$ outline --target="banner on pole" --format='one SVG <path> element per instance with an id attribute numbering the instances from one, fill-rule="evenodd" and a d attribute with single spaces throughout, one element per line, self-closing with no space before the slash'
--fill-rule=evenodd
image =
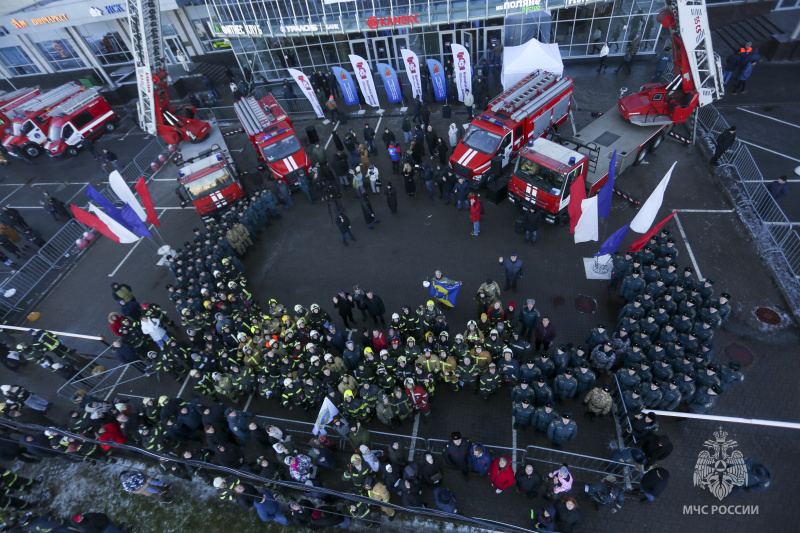
<path id="1" fill-rule="evenodd" d="M 401 53 L 406 71 L 411 85 L 413 98 L 419 97 L 422 93 L 420 69 L 420 65 L 418 57 L 414 52 L 407 49 L 402 49 Z"/>
<path id="2" fill-rule="evenodd" d="M 289 68 L 288 71 L 300 88 L 303 93 L 311 104 L 318 118 L 324 118 L 324 113 L 322 108 L 307 76 L 297 69 Z"/>
<path id="3" fill-rule="evenodd" d="M 379 107 L 379 102 L 371 71 L 368 62 L 360 56 L 350 54 L 349 58 L 353 67 L 354 72 L 366 104 L 373 107 Z"/>
<path id="4" fill-rule="evenodd" d="M 468 50 L 460 44 L 452 43 L 451 48 L 453 56 L 454 72 L 454 76 L 458 94 L 458 100 L 464 102 L 465 91 L 472 93 L 472 69 L 470 61 L 470 56 Z"/>
<path id="5" fill-rule="evenodd" d="M 378 63 L 377 65 L 378 71 L 383 82 L 390 103 L 396 103 L 402 101 L 402 96 L 396 72 L 390 65 L 383 63 Z"/>
<path id="6" fill-rule="evenodd" d="M 360 104 L 355 86 L 355 85 L 349 72 L 340 67 L 332 67 L 332 71 L 333 71 L 342 93 L 346 105 L 356 105 Z"/>
<path id="7" fill-rule="evenodd" d="M 441 63 L 434 59 L 428 59 L 426 60 L 430 75 L 430 79 L 433 87 L 435 99 L 439 101 L 446 99 L 447 95 L 446 91 L 445 76 L 444 69 Z"/>

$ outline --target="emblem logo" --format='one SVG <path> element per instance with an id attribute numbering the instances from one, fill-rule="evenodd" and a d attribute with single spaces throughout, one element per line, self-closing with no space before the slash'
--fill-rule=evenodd
<path id="1" fill-rule="evenodd" d="M 708 490 L 721 501 L 730 493 L 734 486 L 746 485 L 748 476 L 743 453 L 733 449 L 738 446 L 737 442 L 726 438 L 729 434 L 720 427 L 718 431 L 714 433 L 714 440 L 707 440 L 704 444 L 707 449 L 700 453 L 697 460 L 693 477 L 694 485 Z"/>

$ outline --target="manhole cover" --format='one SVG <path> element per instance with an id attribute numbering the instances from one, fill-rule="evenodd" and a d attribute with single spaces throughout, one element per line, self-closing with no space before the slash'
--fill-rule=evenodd
<path id="1" fill-rule="evenodd" d="M 584 295 L 579 295 L 574 301 L 575 308 L 578 312 L 583 313 L 593 313 L 598 308 L 596 300 L 588 296 Z"/>
<path id="2" fill-rule="evenodd" d="M 755 310 L 755 314 L 758 319 L 764 323 L 770 325 L 777 325 L 782 321 L 781 317 L 778 312 L 770 308 L 766 307 L 760 307 Z"/>
<path id="3" fill-rule="evenodd" d="M 738 362 L 743 366 L 748 366 L 753 363 L 754 357 L 752 352 L 745 347 L 739 344 L 734 343 L 725 347 L 725 352 L 729 360 Z"/>

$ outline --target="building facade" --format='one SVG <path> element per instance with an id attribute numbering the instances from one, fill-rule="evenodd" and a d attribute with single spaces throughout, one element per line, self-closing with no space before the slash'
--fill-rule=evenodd
<path id="1" fill-rule="evenodd" d="M 189 57 L 233 50 L 240 65 L 251 70 L 261 82 L 275 82 L 287 77 L 286 67 L 314 70 L 349 65 L 348 54 L 356 54 L 373 63 L 386 61 L 402 73 L 400 49 L 409 48 L 421 58 L 435 58 L 445 62 L 450 56 L 450 45 L 455 42 L 468 48 L 474 65 L 490 59 L 496 43 L 514 47 L 532 38 L 551 43 L 558 43 L 563 57 L 587 57 L 597 54 L 604 40 L 609 42 L 612 54 L 623 54 L 628 43 L 638 35 L 641 39 L 640 53 L 652 52 L 665 36 L 655 17 L 664 8 L 662 0 L 192 0 L 161 0 L 162 25 L 167 61 L 176 63 L 179 52 Z M 0 16 L 0 75 L 10 78 L 92 68 L 103 82 L 112 85 L 132 81 L 132 61 L 126 6 L 123 0 L 54 0 Z"/>

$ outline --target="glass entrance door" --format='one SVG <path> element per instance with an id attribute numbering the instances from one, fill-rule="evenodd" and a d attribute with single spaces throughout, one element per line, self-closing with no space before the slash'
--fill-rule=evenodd
<path id="1" fill-rule="evenodd" d="M 451 45 L 454 41 L 454 34 L 451 32 L 440 32 L 441 38 L 442 63 L 446 64 L 448 60 L 452 62 L 452 50 Z"/>
<path id="2" fill-rule="evenodd" d="M 387 63 L 396 69 L 396 65 L 394 63 L 394 55 L 390 48 L 389 37 L 381 37 L 379 38 L 374 38 L 370 40 L 372 44 L 373 57 L 376 63 Z"/>
<path id="3" fill-rule="evenodd" d="M 350 46 L 351 54 L 357 55 L 368 61 L 372 58 L 369 52 L 369 48 L 366 39 L 362 39 L 360 40 L 350 40 Z"/>
<path id="4" fill-rule="evenodd" d="M 189 62 L 189 57 L 181 41 L 180 37 L 176 35 L 164 36 L 165 52 L 170 64 L 179 64 L 178 56 L 182 53 L 185 61 Z"/>

